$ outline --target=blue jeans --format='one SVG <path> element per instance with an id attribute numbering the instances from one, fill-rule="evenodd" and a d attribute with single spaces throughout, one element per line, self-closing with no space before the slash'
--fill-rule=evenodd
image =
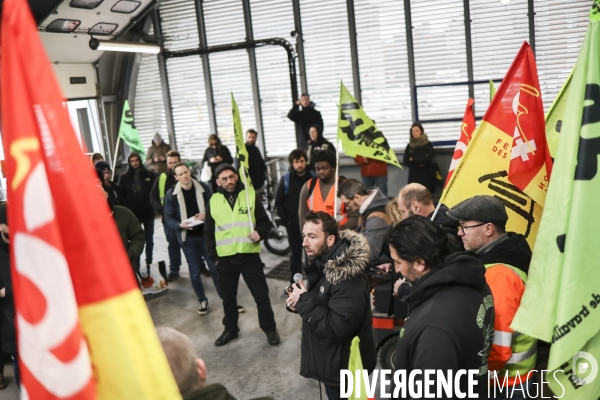
<path id="1" fill-rule="evenodd" d="M 375 177 L 362 177 L 362 180 L 363 184 L 367 189 L 375 186 L 379 188 L 386 197 L 388 194 L 387 181 L 388 183 L 388 176 L 386 175 L 387 176 Z"/>
<path id="2" fill-rule="evenodd" d="M 182 261 L 181 258 L 181 247 L 177 236 L 178 234 L 177 230 L 172 229 L 167 226 L 163 220 L 163 225 L 165 236 L 168 242 L 168 247 L 169 261 L 170 263 L 169 268 L 170 272 L 175 273 L 179 273 Z"/>
<path id="3" fill-rule="evenodd" d="M 146 264 L 148 265 L 152 264 L 153 243 L 154 227 L 154 216 L 150 217 L 152 218 L 148 218 L 142 221 L 141 222 L 143 226 L 145 234 L 145 244 Z M 138 265 L 141 266 L 141 256 Z"/>
<path id="4" fill-rule="evenodd" d="M 203 236 L 187 236 L 186 240 L 182 245 L 182 249 L 187 260 L 189 269 L 191 282 L 195 292 L 200 302 L 207 300 L 201 279 L 200 272 L 200 267 L 204 259 L 212 276 L 212 278 L 218 293 L 221 297 L 221 291 L 219 279 L 217 273 L 216 267 L 209 258 L 206 245 L 206 242 Z"/>

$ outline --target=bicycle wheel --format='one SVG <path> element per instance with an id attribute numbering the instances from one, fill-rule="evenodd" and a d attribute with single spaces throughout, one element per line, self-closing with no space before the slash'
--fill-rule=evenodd
<path id="1" fill-rule="evenodd" d="M 272 227 L 267 238 L 264 242 L 266 248 L 272 253 L 278 255 L 285 255 L 289 253 L 290 249 L 288 239 L 287 231 L 284 225 L 277 219 L 275 222 L 277 226 L 277 230 Z"/>

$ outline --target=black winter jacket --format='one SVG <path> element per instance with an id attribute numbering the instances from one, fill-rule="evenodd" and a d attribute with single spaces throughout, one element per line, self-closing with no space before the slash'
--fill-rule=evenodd
<path id="1" fill-rule="evenodd" d="M 463 252 L 450 255 L 437 267 L 416 282 L 408 298 L 408 315 L 398 338 L 395 365 L 396 370 L 406 370 L 407 378 L 412 370 L 438 369 L 456 371 L 460 369 L 478 369 L 481 375 L 476 391 L 482 394 L 487 392 L 487 362 L 493 339 L 494 325 L 494 311 L 491 291 L 485 280 L 485 268 L 482 262 L 468 253 Z M 461 388 L 466 392 L 467 382 L 466 377 L 461 383 Z M 438 390 L 432 389 L 432 394 Z"/>
<path id="2" fill-rule="evenodd" d="M 302 318 L 301 368 L 300 375 L 309 378 L 317 379 L 326 384 L 336 386 L 340 386 L 340 369 L 348 369 L 351 341 L 357 335 L 360 339 L 360 349 L 363 367 L 371 373 L 376 365 L 376 353 L 372 331 L 372 317 L 369 285 L 365 270 L 369 261 L 369 245 L 364 236 L 348 230 L 340 231 L 340 239 L 328 253 L 319 260 L 313 262 L 306 268 L 307 278 L 309 283 L 308 292 L 301 295 L 296 306 L 296 311 Z"/>
<path id="3" fill-rule="evenodd" d="M 294 105 L 287 115 L 289 119 L 300 125 L 301 130 L 303 137 L 302 147 L 306 149 L 307 143 L 310 139 L 309 131 L 311 126 L 316 126 L 320 128 L 319 131 L 323 132 L 324 123 L 320 112 L 315 109 L 315 103 L 311 102 L 308 107 L 300 109 L 300 105 Z"/>
<path id="4" fill-rule="evenodd" d="M 433 194 L 436 188 L 436 182 L 432 180 L 432 163 L 434 156 L 434 149 L 432 143 L 428 142 L 425 146 L 414 149 L 414 153 L 410 153 L 410 145 L 407 145 L 404 154 L 403 164 L 409 168 L 408 183 L 418 183 L 424 186 Z M 409 161 L 411 157 L 413 161 Z"/>
<path id="5" fill-rule="evenodd" d="M 132 211 L 140 221 L 154 217 L 154 210 L 150 200 L 150 193 L 156 178 L 155 174 L 147 169 L 142 164 L 138 169 L 139 177 L 141 184 L 138 188 L 134 183 L 136 170 L 129 164 L 128 170 L 120 176 L 118 184 L 122 194 L 123 202 L 121 205 L 126 207 Z M 132 155 L 128 158 L 131 159 Z"/>
<path id="6" fill-rule="evenodd" d="M 211 180 L 211 188 L 214 193 L 218 188 L 216 181 L 215 171 L 218 166 L 224 163 L 233 164 L 233 159 L 231 154 L 229 150 L 225 145 L 221 145 L 220 147 L 216 149 L 210 146 L 206 149 L 202 161 L 201 159 L 202 166 L 207 161 L 210 167 L 212 175 Z M 210 159 L 217 156 L 221 156 L 222 160 L 221 162 L 211 163 Z"/>
<path id="7" fill-rule="evenodd" d="M 261 153 L 259 149 L 256 145 L 248 145 L 246 142 L 245 146 L 248 153 L 249 174 L 252 184 L 255 189 L 259 189 L 264 185 L 266 177 L 266 165 Z"/>
<path id="8" fill-rule="evenodd" d="M 285 226 L 299 227 L 298 208 L 299 210 L 300 193 L 304 184 L 314 176 L 311 173 L 307 168 L 303 176 L 298 176 L 294 170 L 290 166 L 289 171 L 286 175 L 289 175 L 289 185 L 287 193 L 285 193 L 284 180 L 288 178 L 281 179 L 276 195 L 275 204 L 277 214 Z"/>
<path id="9" fill-rule="evenodd" d="M 528 272 L 532 256 L 532 252 L 528 243 L 523 235 L 512 232 L 506 232 L 507 239 L 496 244 L 488 250 L 482 253 L 477 254 L 479 259 L 485 264 L 496 264 L 498 263 L 507 264 L 518 268 L 527 274 Z"/>

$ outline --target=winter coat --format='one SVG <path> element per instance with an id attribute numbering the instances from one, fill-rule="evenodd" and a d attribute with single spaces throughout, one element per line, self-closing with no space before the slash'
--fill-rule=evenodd
<path id="1" fill-rule="evenodd" d="M 379 177 L 388 176 L 387 163 L 378 160 L 367 158 L 360 156 L 354 157 L 354 160 L 361 168 L 361 177 Z"/>
<path id="2" fill-rule="evenodd" d="M 224 386 L 220 384 L 211 384 L 183 395 L 183 400 L 236 400 L 236 398 L 230 394 Z M 253 400 L 272 400 L 272 398 L 268 397 L 254 398 Z"/>
<path id="3" fill-rule="evenodd" d="M 261 153 L 259 149 L 256 145 L 250 145 L 246 143 L 245 146 L 248 153 L 249 176 L 253 186 L 255 189 L 259 189 L 265 184 L 266 176 L 266 165 Z"/>
<path id="4" fill-rule="evenodd" d="M 132 211 L 141 222 L 154 216 L 154 210 L 150 200 L 150 193 L 156 177 L 154 173 L 148 170 L 142 164 L 138 169 L 140 184 L 138 187 L 135 183 L 135 178 L 136 170 L 129 164 L 128 170 L 120 176 L 119 185 L 123 200 L 123 205 Z M 138 153 L 131 153 L 128 160 Z"/>
<path id="5" fill-rule="evenodd" d="M 161 204 L 159 186 L 160 174 L 155 180 L 150 193 L 150 200 L 154 210 L 156 214 L 163 215 L 163 222 L 164 220 L 164 204 Z M 165 184 L 165 197 L 166 199 L 166 194 L 171 188 L 177 184 L 175 177 L 171 171 L 167 171 L 166 174 L 167 176 Z"/>
<path id="6" fill-rule="evenodd" d="M 146 156 L 146 164 L 150 170 L 156 173 L 160 173 L 165 172 L 167 168 L 166 163 L 166 155 L 171 149 L 170 145 L 164 142 L 157 146 L 153 140 L 152 145 L 148 150 Z M 165 157 L 164 161 L 155 162 L 153 159 L 160 156 Z"/>
<path id="7" fill-rule="evenodd" d="M 126 251 L 128 255 L 132 266 L 136 267 L 138 258 L 139 258 L 143 251 L 145 243 L 145 234 L 140 222 L 136 216 L 127 208 L 119 206 L 113 206 L 113 216 Z"/>
<path id="8" fill-rule="evenodd" d="M 179 226 L 182 221 L 191 217 L 193 215 L 188 215 L 185 209 L 185 201 L 181 184 L 178 183 L 168 191 L 165 196 L 164 215 L 164 222 L 168 227 L 176 232 L 179 242 L 182 243 L 186 241 L 187 231 L 183 229 Z M 202 210 L 207 208 L 212 192 L 206 184 L 192 179 L 192 183 L 196 193 L 196 199 L 198 202 L 198 209 Z M 196 229 L 204 230 L 204 225 L 202 224 L 197 227 Z M 204 203 L 204 207 L 200 207 L 200 197 Z"/>
<path id="9" fill-rule="evenodd" d="M 360 208 L 361 214 L 359 218 L 359 226 L 358 231 L 364 235 L 368 241 L 370 248 L 370 254 L 369 261 L 371 265 L 380 265 L 375 262 L 382 257 L 383 249 L 388 237 L 390 229 L 390 219 L 386 212 L 386 207 L 389 201 L 387 197 L 383 194 L 379 188 L 374 188 L 369 190 L 369 197 L 364 201 L 369 203 Z"/>
<path id="10" fill-rule="evenodd" d="M 294 227 L 299 229 L 299 218 L 298 214 L 301 189 L 305 183 L 313 177 L 308 168 L 305 170 L 305 174 L 301 177 L 297 175 L 291 166 L 287 175 L 289 175 L 289 185 L 287 193 L 285 193 L 284 182 L 285 177 L 281 180 L 276 194 L 275 205 L 278 215 L 282 223 L 287 227 Z"/>
<path id="11" fill-rule="evenodd" d="M 464 251 L 464 245 L 461 238 L 458 235 L 459 230 L 460 226 L 457 222 L 447 217 L 446 213 L 449 211 L 448 207 L 442 204 L 439 209 L 433 222 L 436 225 L 449 235 L 449 239 L 454 246 L 456 251 Z M 434 211 L 429 214 L 427 218 L 431 220 L 432 216 L 436 212 Z"/>
<path id="12" fill-rule="evenodd" d="M 321 113 L 315 109 L 316 103 L 311 102 L 309 107 L 300 109 L 300 105 L 294 105 L 288 114 L 288 118 L 298 124 L 299 124 L 301 129 L 303 142 L 301 147 L 306 149 L 306 144 L 310 139 L 309 131 L 311 126 L 316 126 L 320 128 L 319 131 L 322 132 L 324 125 Z"/>
<path id="13" fill-rule="evenodd" d="M 201 162 L 202 166 L 207 161 L 211 169 L 211 175 L 212 173 L 211 182 L 211 188 L 214 193 L 217 189 L 215 171 L 218 166 L 224 163 L 233 164 L 233 159 L 229 150 L 225 145 L 222 145 L 218 148 L 214 148 L 210 146 L 206 149 L 203 158 Z M 222 160 L 221 162 L 211 163 L 210 161 L 211 157 L 221 156 Z"/>
<path id="14" fill-rule="evenodd" d="M 453 375 L 460 369 L 476 369 L 480 371 L 477 388 L 481 394 L 487 393 L 487 368 L 488 356 L 493 340 L 494 313 L 492 293 L 485 280 L 485 267 L 481 261 L 465 252 L 448 256 L 443 262 L 417 281 L 412 288 L 407 300 L 408 306 L 408 316 L 400 332 L 397 344 L 395 363 L 395 370 L 406 370 L 407 377 L 413 369 L 421 369 L 453 370 Z M 461 391 L 466 392 L 467 378 L 461 380 Z M 431 393 L 436 393 L 437 389 L 431 388 Z"/>
<path id="15" fill-rule="evenodd" d="M 308 292 L 301 295 L 296 305 L 296 311 L 302 318 L 301 368 L 300 375 L 309 378 L 317 379 L 326 384 L 336 386 L 340 386 L 340 370 L 348 368 L 351 340 L 358 335 L 360 339 L 360 351 L 364 368 L 372 372 L 376 365 L 376 353 L 372 331 L 372 319 L 369 283 L 365 272 L 369 259 L 369 247 L 366 238 L 355 232 L 346 230 L 340 232 L 340 238 L 329 252 L 320 259 L 312 262 L 306 269 L 308 284 Z"/>
<path id="16" fill-rule="evenodd" d="M 432 180 L 433 175 L 431 171 L 433 167 L 432 163 L 434 156 L 434 149 L 432 143 L 428 142 L 425 146 L 414 149 L 414 152 L 410 153 L 410 145 L 407 145 L 404 155 L 403 164 L 409 168 L 408 183 L 418 183 L 424 186 L 432 193 L 434 193 L 436 188 L 436 182 Z"/>

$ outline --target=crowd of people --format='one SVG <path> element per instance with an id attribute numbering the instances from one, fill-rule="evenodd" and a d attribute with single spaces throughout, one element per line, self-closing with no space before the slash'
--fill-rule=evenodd
<path id="1" fill-rule="evenodd" d="M 386 163 L 358 156 L 362 180 L 346 179 L 335 172 L 338 167 L 334 146 L 323 137 L 323 119 L 305 93 L 287 116 L 297 124 L 302 135 L 298 148 L 289 153 L 289 171 L 282 178 L 275 195 L 276 212 L 287 231 L 290 248 L 290 284 L 285 290 L 285 308 L 302 319 L 300 375 L 323 382 L 328 399 L 340 399 L 340 370 L 348 368 L 351 341 L 358 336 L 363 367 L 372 373 L 376 365 L 377 353 L 372 329 L 371 290 L 375 283 L 370 272 L 390 275 L 394 283 L 392 292 L 409 306 L 396 344 L 395 369 L 478 370 L 480 394 L 488 393 L 488 370 L 508 379 L 493 398 L 527 398 L 524 390 L 507 395 L 511 388 L 520 384 L 531 385 L 536 361 L 537 340 L 509 329 L 526 285 L 531 250 L 523 236 L 506 230 L 508 216 L 503 202 L 491 196 L 476 196 L 450 208 L 434 205 L 435 177 L 432 173 L 433 147 L 420 123 L 413 124 L 403 163 L 409 167 L 409 180 L 394 199 L 388 197 Z M 224 310 L 223 331 L 214 344 L 220 347 L 239 337 L 238 319 L 244 308 L 237 300 L 240 275 L 245 281 L 257 305 L 259 324 L 269 344 L 276 347 L 280 341 L 260 253 L 260 241 L 267 238 L 271 225 L 259 196 L 266 182 L 266 164 L 256 145 L 258 133 L 250 129 L 246 134 L 251 186 L 243 184 L 230 151 L 216 135 L 211 135 L 202 162 L 210 167 L 210 182 L 197 181 L 182 157 L 156 134 L 144 164 L 139 153 L 130 152 L 127 167 L 115 183 L 111 166 L 97 153 L 90 158 L 134 271 L 139 274 L 144 253 L 146 267 L 153 263 L 154 216 L 160 215 L 168 247 L 169 263 L 168 282 L 179 279 L 183 253 L 188 263 L 191 283 L 198 302 L 198 315 L 209 313 L 209 303 L 200 275 L 211 276 Z M 206 385 L 206 364 L 196 357 L 189 338 L 170 328 L 158 328 L 158 334 L 179 388 L 185 399 L 233 398 L 222 385 Z M 2 349 L 14 359 L 17 377 L 14 313 L 8 265 L 8 229 L 5 204 L 0 209 L 0 330 Z M 7 383 L 0 374 L 0 389 Z M 466 376 L 459 386 L 466 387 Z"/>

